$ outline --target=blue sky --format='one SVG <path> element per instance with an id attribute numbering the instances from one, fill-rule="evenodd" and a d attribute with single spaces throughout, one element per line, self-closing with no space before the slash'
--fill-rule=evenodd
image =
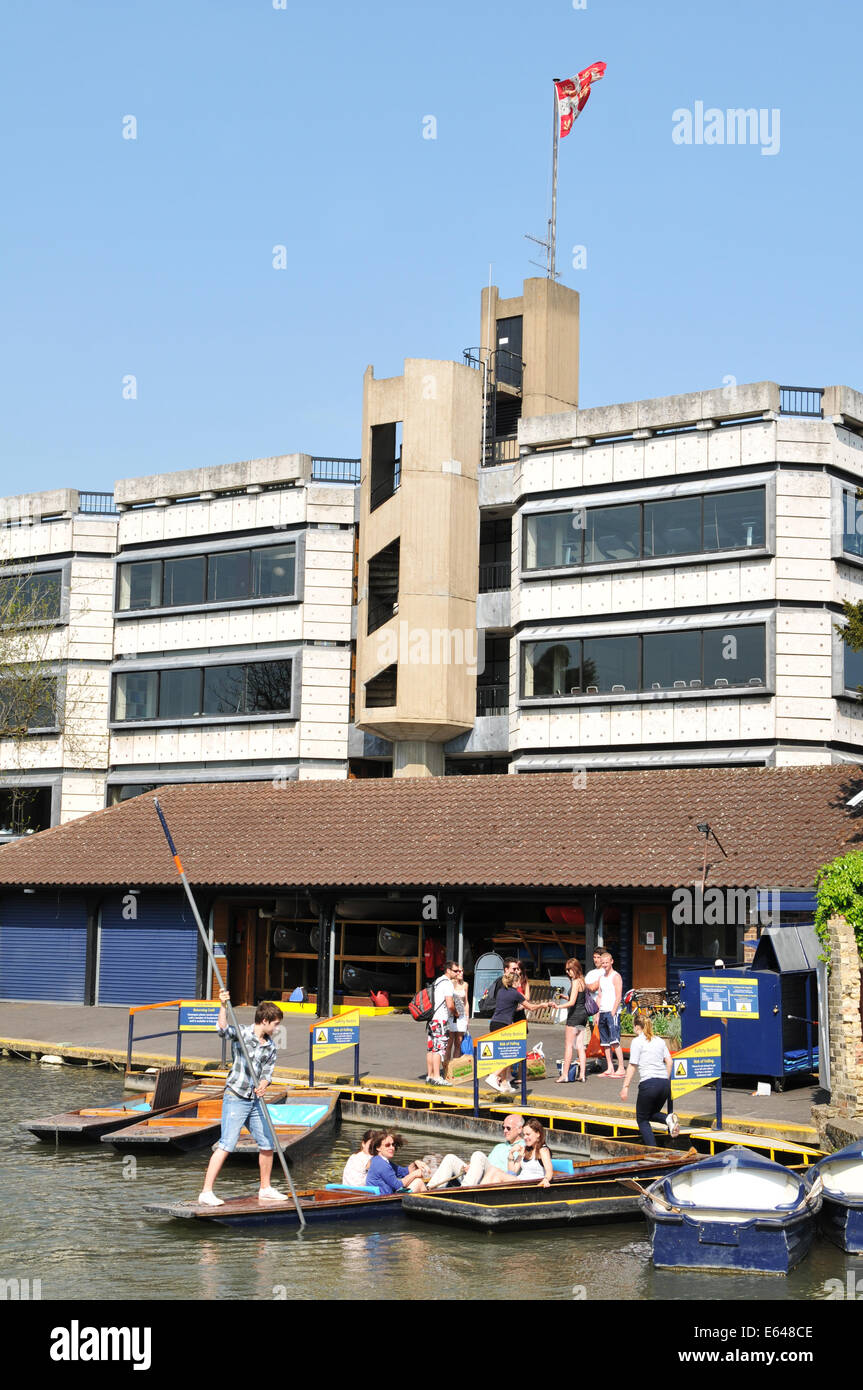
<path id="1" fill-rule="evenodd" d="M 559 264 L 564 281 L 581 292 L 581 404 L 592 405 L 766 378 L 807 386 L 843 382 L 863 389 L 859 67 L 863 10 L 848 0 L 701 0 L 688 4 L 634 0 L 533 0 L 331 3 L 270 0 L 6 0 L 0 31 L 0 305 L 0 491 L 7 493 L 65 485 L 107 491 L 117 477 L 287 452 L 359 455 L 362 372 L 371 361 L 379 377 L 399 373 L 404 356 L 452 358 L 479 339 L 479 294 L 490 272 L 504 295 L 517 294 L 538 250 L 523 235 L 544 233 L 550 190 L 551 80 L 604 58 L 609 69 L 560 151 Z M 764 156 L 758 146 L 674 144 L 672 113 L 703 105 L 780 110 L 780 151 Z M 572 246 L 586 246 L 586 267 L 572 269 Z M 136 377 L 137 399 L 123 399 L 123 378 Z M 437 139 L 422 138 L 426 116 L 436 117 Z M 137 120 L 137 139 L 122 138 L 127 115 Z M 275 246 L 285 246 L 286 269 L 273 269 Z"/>

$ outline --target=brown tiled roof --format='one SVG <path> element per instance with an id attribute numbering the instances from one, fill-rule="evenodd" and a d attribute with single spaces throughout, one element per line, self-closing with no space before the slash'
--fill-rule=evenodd
<path id="1" fill-rule="evenodd" d="M 728 857 L 710 839 L 708 883 L 719 886 L 809 888 L 819 865 L 862 843 L 863 823 L 844 803 L 863 785 L 863 769 L 847 766 L 767 769 L 707 769 L 588 773 L 582 787 L 568 773 L 404 779 L 287 782 L 283 787 L 254 782 L 168 786 L 158 794 L 191 884 L 288 887 L 471 886 L 570 888 L 598 886 L 673 887 L 700 880 L 704 842 L 696 823 L 709 821 Z M 177 882 L 174 867 L 149 793 L 12 844 L 0 850 L 0 885 L 169 885 Z"/>

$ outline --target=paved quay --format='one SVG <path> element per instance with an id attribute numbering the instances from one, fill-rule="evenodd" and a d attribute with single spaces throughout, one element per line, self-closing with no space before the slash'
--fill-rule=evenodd
<path id="1" fill-rule="evenodd" d="M 129 1016 L 124 1008 L 37 1003 L 0 1003 L 0 1049 L 31 1059 L 45 1052 L 59 1055 L 71 1062 L 120 1065 L 125 1064 Z M 399 1089 L 430 1095 L 425 1083 L 425 1029 L 404 1013 L 361 1019 L 360 1072 L 362 1084 L 374 1090 Z M 746 1086 L 723 1086 L 723 1128 L 817 1146 L 817 1133 L 811 1122 L 810 1106 L 824 1096 L 816 1085 L 797 1085 L 782 1094 L 753 1095 L 754 1081 Z M 530 1025 L 530 1045 L 542 1041 L 547 1061 L 548 1078 L 528 1083 L 529 1103 L 634 1123 L 635 1085 L 630 1089 L 628 1104 L 620 1100 L 620 1083 L 591 1074 L 585 1084 L 557 1085 L 554 1061 L 563 1055 L 563 1029 L 558 1025 Z M 284 1046 L 280 1048 L 276 1075 L 287 1079 L 307 1076 L 309 1031 L 314 1015 L 285 1015 Z M 712 1086 L 682 1097 L 676 1108 L 685 1128 L 711 1127 L 716 1111 Z M 187 1066 L 217 1067 L 222 1049 L 219 1038 L 203 1034 L 188 1034 L 183 1038 L 183 1059 Z M 171 1036 L 135 1044 L 134 1064 L 146 1066 L 175 1061 L 175 1038 Z M 352 1050 L 331 1056 L 315 1068 L 316 1079 L 346 1084 L 352 1080 Z M 155 1010 L 136 1015 L 136 1035 L 159 1033 L 176 1028 L 176 1010 Z M 435 1097 L 457 1096 L 466 1100 L 473 1091 L 468 1084 L 448 1090 L 434 1090 Z M 252 1022 L 253 1009 L 237 1009 L 241 1023 Z M 474 1037 L 485 1022 L 472 1020 Z M 489 1100 L 493 1093 L 483 1085 L 480 1092 Z"/>

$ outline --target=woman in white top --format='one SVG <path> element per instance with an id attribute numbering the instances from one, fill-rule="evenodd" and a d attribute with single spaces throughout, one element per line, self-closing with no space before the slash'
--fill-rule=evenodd
<path id="1" fill-rule="evenodd" d="M 368 1171 L 371 1161 L 371 1142 L 376 1132 L 374 1129 L 369 1129 L 363 1134 L 359 1150 L 348 1158 L 343 1171 L 342 1184 L 359 1187 L 366 1185 Z"/>
<path id="2" fill-rule="evenodd" d="M 461 966 L 455 971 L 453 1001 L 457 1013 L 447 1020 L 448 1035 L 446 1052 L 444 1058 L 444 1071 L 454 1058 L 461 1055 L 461 1047 L 467 1030 L 469 1010 L 468 1004 L 469 990 L 464 978 L 464 970 Z"/>
<path id="3" fill-rule="evenodd" d="M 636 1035 L 630 1050 L 629 1063 L 620 1095 L 625 1101 L 637 1067 L 639 1072 L 639 1084 L 636 1103 L 636 1118 L 642 1143 L 652 1147 L 656 1143 L 650 1121 L 664 1121 L 671 1137 L 677 1137 L 679 1130 L 678 1119 L 672 1108 L 670 1080 L 672 1067 L 672 1059 L 664 1039 L 654 1035 L 651 1020 L 645 1012 L 640 1011 L 634 1016 L 633 1023 Z M 663 1105 L 667 1107 L 667 1115 L 661 1114 Z"/>
<path id="4" fill-rule="evenodd" d="M 551 1184 L 553 1170 L 550 1152 L 546 1144 L 546 1136 L 544 1126 L 537 1119 L 529 1119 L 525 1123 L 522 1133 L 523 1151 L 519 1160 L 517 1154 L 509 1165 L 514 1177 L 519 1181 L 528 1182 L 536 1182 L 543 1187 L 547 1187 Z"/>

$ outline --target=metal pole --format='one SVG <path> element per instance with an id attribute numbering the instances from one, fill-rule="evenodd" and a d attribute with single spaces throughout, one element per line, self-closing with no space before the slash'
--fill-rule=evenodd
<path id="1" fill-rule="evenodd" d="M 557 188 L 558 178 L 559 115 L 559 104 L 556 80 L 553 84 L 553 159 L 552 182 L 552 204 L 550 228 L 548 262 L 549 266 L 548 277 L 553 281 L 557 280 L 556 263 Z"/>
<path id="2" fill-rule="evenodd" d="M 220 990 L 225 988 L 216 960 L 207 938 L 207 934 L 158 799 L 154 797 L 153 802 L 203 943 Z M 300 1231 L 305 1228 L 306 1222 L 287 1165 L 285 1157 L 266 1103 L 262 1103 L 261 1109 L 281 1165 L 297 1213 Z M 236 1033 L 238 1042 L 251 1075 L 254 1071 L 244 1038 L 232 1004 L 229 999 L 225 1007 L 227 1016 Z"/>

